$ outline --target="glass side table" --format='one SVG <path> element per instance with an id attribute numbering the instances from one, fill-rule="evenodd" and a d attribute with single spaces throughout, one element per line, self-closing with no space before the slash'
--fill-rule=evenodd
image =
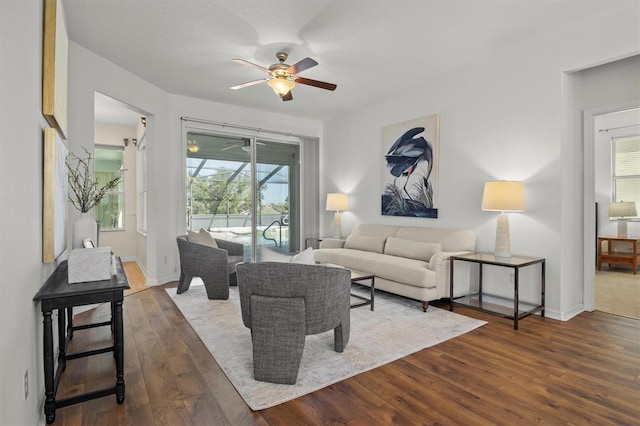
<path id="1" fill-rule="evenodd" d="M 493 253 L 472 253 L 464 255 L 450 257 L 450 311 L 453 311 L 454 304 L 463 305 L 467 307 L 514 320 L 514 330 L 518 330 L 518 321 L 523 318 L 539 311 L 544 318 L 545 302 L 545 258 L 518 256 L 507 258 L 496 257 Z M 513 300 L 506 298 L 483 293 L 483 265 L 491 265 L 514 269 L 514 293 Z M 454 291 L 454 266 L 456 262 L 467 262 L 479 264 L 479 292 L 456 298 L 453 297 Z M 541 296 L 539 305 L 519 301 L 519 269 L 538 264 L 541 268 Z M 496 302 L 512 302 L 512 307 L 508 307 Z"/>

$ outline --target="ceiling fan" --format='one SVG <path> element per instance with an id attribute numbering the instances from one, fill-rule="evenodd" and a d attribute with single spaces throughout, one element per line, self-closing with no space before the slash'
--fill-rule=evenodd
<path id="1" fill-rule="evenodd" d="M 296 83 L 320 88 L 332 91 L 336 89 L 336 84 L 296 76 L 300 73 L 319 64 L 314 59 L 307 57 L 293 65 L 285 64 L 288 54 L 284 52 L 278 52 L 276 56 L 279 62 L 272 65 L 268 68 L 240 59 L 233 59 L 234 62 L 253 67 L 261 71 L 266 72 L 270 76 L 265 78 L 248 82 L 231 87 L 232 91 L 264 82 L 265 82 L 280 96 L 283 101 L 289 101 L 293 99 L 291 91 Z"/>
<path id="2" fill-rule="evenodd" d="M 233 143 L 229 146 L 221 149 L 221 151 L 224 151 L 238 147 L 239 147 L 244 151 L 249 152 L 251 151 L 251 147 L 250 140 L 248 139 L 242 138 L 242 143 Z M 256 142 L 257 145 L 264 145 L 264 143 L 260 142 Z"/>

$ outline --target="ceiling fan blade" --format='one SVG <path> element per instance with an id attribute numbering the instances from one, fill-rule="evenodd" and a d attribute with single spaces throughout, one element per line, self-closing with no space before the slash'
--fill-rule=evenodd
<path id="1" fill-rule="evenodd" d="M 247 61 L 242 59 L 232 59 L 232 61 L 240 64 L 245 65 L 256 68 L 257 69 L 264 72 L 269 73 L 270 73 L 270 70 L 266 68 L 256 64 Z"/>
<path id="2" fill-rule="evenodd" d="M 297 83 L 308 85 L 320 88 L 327 90 L 333 91 L 337 88 L 336 84 L 324 82 L 316 80 L 301 77 L 297 77 L 293 80 Z"/>
<path id="3" fill-rule="evenodd" d="M 315 66 L 319 64 L 312 58 L 306 57 L 308 58 L 305 58 L 293 65 L 288 68 L 287 71 L 290 74 L 297 74 L 305 70 Z"/>
<path id="4" fill-rule="evenodd" d="M 292 93 L 291 89 L 288 93 L 282 96 L 281 97 L 283 101 L 289 101 L 293 99 Z"/>
<path id="5" fill-rule="evenodd" d="M 236 144 L 220 149 L 220 151 L 224 151 L 237 147 L 242 145 Z"/>
<path id="6" fill-rule="evenodd" d="M 264 78 L 262 79 L 256 80 L 248 82 L 233 86 L 229 89 L 235 90 L 254 85 L 270 80 L 268 78 Z"/>

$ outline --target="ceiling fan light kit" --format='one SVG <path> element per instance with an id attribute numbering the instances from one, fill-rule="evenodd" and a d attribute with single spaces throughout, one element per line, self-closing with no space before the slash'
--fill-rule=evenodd
<path id="1" fill-rule="evenodd" d="M 269 86 L 280 96 L 283 101 L 288 101 L 293 99 L 291 91 L 295 86 L 295 83 L 316 87 L 331 91 L 335 90 L 337 86 L 334 84 L 295 76 L 305 70 L 318 65 L 316 61 L 309 57 L 305 58 L 291 66 L 285 63 L 288 56 L 286 52 L 278 52 L 276 56 L 279 62 L 271 65 L 268 69 L 259 65 L 240 59 L 233 59 L 234 62 L 255 68 L 269 74 L 269 77 L 237 85 L 230 87 L 235 90 L 261 83 L 266 81 Z"/>
<path id="2" fill-rule="evenodd" d="M 295 87 L 295 83 L 285 77 L 277 77 L 269 80 L 268 84 L 279 96 L 283 96 L 290 92 L 290 90 Z"/>
<path id="3" fill-rule="evenodd" d="M 198 152 L 200 148 L 198 142 L 195 140 L 187 140 L 187 150 L 191 153 L 196 153 Z"/>

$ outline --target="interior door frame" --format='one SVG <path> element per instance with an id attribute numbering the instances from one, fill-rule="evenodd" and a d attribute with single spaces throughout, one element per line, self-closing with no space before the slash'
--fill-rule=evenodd
<path id="1" fill-rule="evenodd" d="M 583 223 L 584 227 L 583 232 L 584 243 L 583 256 L 583 299 L 584 311 L 595 311 L 595 272 L 596 268 L 594 260 L 595 256 L 596 227 L 595 200 L 595 141 L 596 137 L 595 120 L 597 116 L 609 114 L 636 108 L 640 108 L 640 99 L 629 102 L 583 110 L 583 159 L 584 163 L 583 172 Z"/>

